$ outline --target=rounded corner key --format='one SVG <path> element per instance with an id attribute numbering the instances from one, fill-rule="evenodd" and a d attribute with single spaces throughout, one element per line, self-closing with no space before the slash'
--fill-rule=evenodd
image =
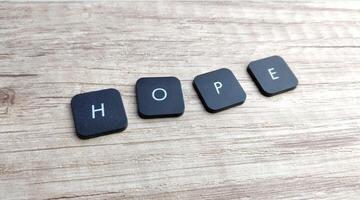
<path id="1" fill-rule="evenodd" d="M 138 111 L 138 115 L 142 118 L 147 119 L 156 118 L 173 117 L 177 117 L 181 116 L 184 112 L 185 106 L 181 87 L 181 83 L 179 79 L 175 77 L 171 76 L 172 77 L 150 77 L 140 78 L 136 83 L 136 95 Z"/>
<path id="2" fill-rule="evenodd" d="M 126 113 L 122 101 L 120 92 L 113 88 L 79 94 L 74 96 L 71 101 L 71 107 L 75 126 L 76 134 L 80 139 L 86 139 L 108 134 L 122 131 L 126 129 L 128 124 Z"/>
<path id="3" fill-rule="evenodd" d="M 247 70 L 262 94 L 269 97 L 282 93 L 292 90 L 296 88 L 298 84 L 298 80 L 285 61 L 282 57 L 276 55 L 273 56 L 254 61 L 250 62 L 248 66 Z"/>
<path id="4" fill-rule="evenodd" d="M 217 70 L 196 76 L 193 81 L 193 86 L 206 110 L 211 113 L 215 113 L 244 103 L 246 99 L 246 94 L 238 81 L 230 69 L 222 68 Z"/>

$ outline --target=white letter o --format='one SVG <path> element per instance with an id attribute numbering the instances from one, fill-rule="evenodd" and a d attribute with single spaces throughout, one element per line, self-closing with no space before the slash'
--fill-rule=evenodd
<path id="1" fill-rule="evenodd" d="M 161 88 L 157 88 L 153 90 L 152 93 L 152 98 L 157 101 L 162 101 L 166 99 L 167 97 L 167 93 L 165 89 Z M 165 95 L 161 98 L 157 98 L 155 95 L 155 93 L 158 91 L 162 91 L 164 94 Z"/>

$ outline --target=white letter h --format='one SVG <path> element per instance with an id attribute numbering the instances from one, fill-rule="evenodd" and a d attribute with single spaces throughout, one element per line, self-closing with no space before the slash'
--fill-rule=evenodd
<path id="1" fill-rule="evenodd" d="M 101 103 L 101 108 L 99 109 L 95 109 L 95 107 L 96 106 L 92 105 L 92 119 L 95 119 L 95 113 L 99 111 L 101 111 L 102 115 L 103 118 L 105 116 L 104 103 Z"/>

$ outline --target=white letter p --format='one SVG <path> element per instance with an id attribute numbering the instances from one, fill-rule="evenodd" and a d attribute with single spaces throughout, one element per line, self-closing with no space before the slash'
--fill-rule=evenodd
<path id="1" fill-rule="evenodd" d="M 219 89 L 222 88 L 222 83 L 220 82 L 214 82 L 214 86 L 216 90 L 217 94 L 221 94 L 220 93 Z"/>

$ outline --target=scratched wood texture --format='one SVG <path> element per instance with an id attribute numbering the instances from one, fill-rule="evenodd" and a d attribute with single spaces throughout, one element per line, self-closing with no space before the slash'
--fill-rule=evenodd
<path id="1" fill-rule="evenodd" d="M 360 199 L 360 2 L 352 1 L 283 1 L 251 1 L 229 2 L 51 2 L 0 2 L 0 199 L 220 199 Z M 69 103 L 74 94 L 113 87 L 121 91 L 129 122 L 127 131 L 89 140 L 76 138 Z M 137 116 L 134 86 L 137 79 L 149 76 L 176 76 L 181 80 L 186 106 L 184 115 L 178 118 L 144 120 Z M 232 70 L 249 96 L 243 105 L 215 114 L 210 114 L 205 111 L 192 86 L 194 76 L 226 66 Z M 299 85 L 296 90 L 270 98 L 261 95 L 246 71 L 247 64 L 251 61 L 273 55 L 282 55 L 299 79 Z"/>

